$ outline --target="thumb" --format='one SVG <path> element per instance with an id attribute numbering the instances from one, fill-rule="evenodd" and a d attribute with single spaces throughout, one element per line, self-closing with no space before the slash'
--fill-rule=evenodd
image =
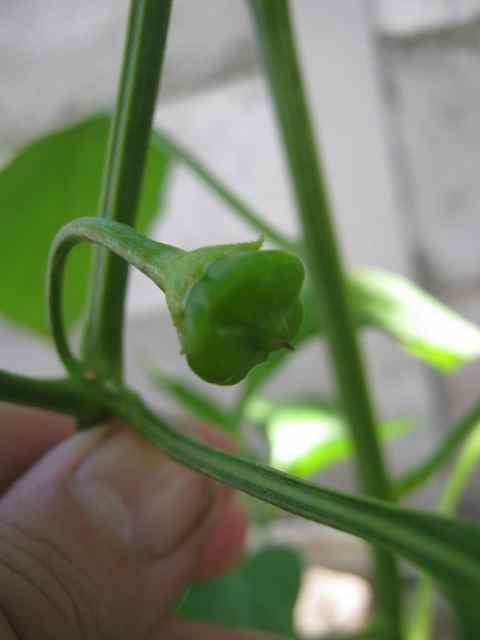
<path id="1" fill-rule="evenodd" d="M 222 493 L 214 482 L 174 463 L 127 428 L 103 426 L 77 434 L 51 451 L 10 488 L 0 501 L 0 611 L 4 617 L 0 621 L 12 629 L 12 637 L 41 640 L 60 637 L 130 639 L 148 637 L 152 629 L 160 628 L 163 619 L 196 571 L 198 559 L 213 523 Z"/>

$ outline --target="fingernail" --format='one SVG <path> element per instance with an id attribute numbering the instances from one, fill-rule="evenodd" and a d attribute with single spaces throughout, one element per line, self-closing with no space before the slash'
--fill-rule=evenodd
<path id="1" fill-rule="evenodd" d="M 72 490 L 96 524 L 113 529 L 116 535 L 141 553 L 158 558 L 170 553 L 207 517 L 218 491 L 214 482 L 173 462 L 126 427 L 115 430 L 94 449 L 75 472 L 72 479 Z"/>

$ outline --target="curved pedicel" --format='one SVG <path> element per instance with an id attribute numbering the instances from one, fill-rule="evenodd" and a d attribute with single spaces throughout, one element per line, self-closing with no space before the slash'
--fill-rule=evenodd
<path id="1" fill-rule="evenodd" d="M 206 247 L 187 252 L 172 246 L 152 241 L 126 225 L 100 218 L 79 218 L 64 226 L 53 240 L 49 263 L 48 295 L 51 327 L 60 357 L 69 371 L 75 374 L 86 375 L 81 364 L 71 352 L 64 329 L 62 317 L 62 289 L 64 266 L 69 251 L 79 242 L 88 241 L 108 249 L 147 275 L 165 294 L 168 307 L 179 337 L 181 349 L 193 371 L 206 381 L 222 385 L 235 384 L 242 380 L 255 365 L 264 361 L 273 350 L 289 347 L 301 324 L 303 315 L 299 297 L 304 279 L 304 269 L 300 260 L 294 255 L 282 250 L 260 250 L 262 241 L 247 243 Z"/>

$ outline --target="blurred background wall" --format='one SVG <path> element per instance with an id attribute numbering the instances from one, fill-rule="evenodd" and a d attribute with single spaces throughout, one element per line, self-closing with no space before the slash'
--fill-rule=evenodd
<path id="1" fill-rule="evenodd" d="M 374 37 L 377 71 L 384 107 L 386 134 L 395 194 L 396 209 L 407 241 L 409 262 L 418 282 L 463 315 L 478 323 L 480 319 L 480 255 L 478 241 L 480 229 L 478 163 L 480 155 L 480 2 L 476 0 L 437 0 L 426 2 L 419 0 L 381 0 L 370 7 Z M 434 435 L 444 433 L 453 419 L 461 415 L 478 395 L 480 372 L 479 364 L 472 364 L 453 376 L 440 378 L 428 372 L 431 405 L 433 409 Z M 466 496 L 465 507 L 478 513 L 477 492 L 480 476 Z"/>
<path id="2" fill-rule="evenodd" d="M 292 0 L 291 4 L 312 109 L 344 253 L 350 266 L 378 266 L 410 276 L 471 319 L 480 321 L 478 229 L 478 160 L 480 156 L 480 1 L 474 0 L 321 0 Z M 156 123 L 188 146 L 256 209 L 291 234 L 298 229 L 283 158 L 256 55 L 251 27 L 243 1 L 210 0 L 206 3 L 176 0 Z M 111 107 L 115 97 L 127 11 L 126 0 L 72 2 L 61 0 L 4 0 L 0 5 L 0 152 L 5 156 L 40 133 L 77 120 L 98 109 Z M 405 355 L 384 336 L 367 335 L 364 341 L 376 401 L 384 417 L 413 416 L 419 425 L 413 434 L 389 446 L 392 467 L 405 468 L 429 450 L 448 424 L 477 394 L 478 367 L 472 366 L 445 382 Z M 130 281 L 128 337 L 128 376 L 155 404 L 176 410 L 145 381 L 143 359 L 157 360 L 166 371 L 193 378 L 179 355 L 177 341 L 158 292 L 141 276 L 134 275 Z M 183 169 L 175 169 L 163 217 L 154 236 L 184 247 L 252 238 L 252 232 L 236 219 Z M 53 374 L 61 369 L 49 346 L 2 323 L 0 329 L 2 367 L 39 374 Z M 268 388 L 270 395 L 331 388 L 323 347 L 314 345 L 296 354 L 290 365 Z M 350 486 L 349 467 L 341 466 L 327 478 L 340 487 Z M 228 400 L 236 390 L 211 388 L 210 392 Z"/>

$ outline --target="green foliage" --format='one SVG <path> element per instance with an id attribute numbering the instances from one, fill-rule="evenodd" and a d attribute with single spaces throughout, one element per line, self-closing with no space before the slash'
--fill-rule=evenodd
<path id="1" fill-rule="evenodd" d="M 398 342 L 407 352 L 443 373 L 453 372 L 473 359 L 480 357 L 480 329 L 400 275 L 374 269 L 358 269 L 349 274 L 347 291 L 353 319 L 359 330 L 374 329 L 385 333 Z M 319 311 L 311 281 L 307 279 L 301 294 L 304 317 L 300 331 L 292 343 L 297 350 L 315 336 L 323 336 L 323 322 Z M 283 350 L 270 355 L 268 360 L 253 369 L 244 383 L 238 409 L 242 409 L 250 397 L 255 393 L 282 367 L 287 363 L 290 355 Z"/>
<path id="2" fill-rule="evenodd" d="M 214 425 L 219 426 L 228 431 L 232 429 L 231 419 L 227 411 L 220 406 L 219 403 L 215 402 L 206 394 L 202 392 L 196 387 L 177 377 L 171 376 L 163 372 L 157 367 L 149 367 L 148 370 L 150 381 L 173 397 L 179 405 L 189 412 L 191 416 L 201 421 Z"/>
<path id="3" fill-rule="evenodd" d="M 377 269 L 363 269 L 354 270 L 349 276 L 347 291 L 353 318 L 358 329 L 374 329 L 384 332 L 399 343 L 407 352 L 443 373 L 450 373 L 474 359 L 480 357 L 480 329 L 400 275 Z M 299 338 L 299 343 L 323 331 L 323 322 L 317 308 L 315 292 L 311 283 L 307 283 L 303 297 L 305 320 Z"/>
<path id="4" fill-rule="evenodd" d="M 249 402 L 246 408 L 246 417 L 264 426 L 270 446 L 270 464 L 276 468 L 301 477 L 307 477 L 347 459 L 353 455 L 353 449 L 344 414 L 338 406 L 332 402 L 315 399 L 309 400 L 296 400 L 272 403 L 257 397 Z M 381 442 L 404 435 L 413 427 L 410 421 L 398 418 L 378 425 L 377 435 Z"/>
<path id="5" fill-rule="evenodd" d="M 405 350 L 442 372 L 451 372 L 470 361 L 480 356 L 480 330 L 475 326 L 404 278 L 381 270 L 362 269 L 355 272 L 350 281 L 350 294 L 355 315 L 358 323 L 374 327 L 386 332 L 399 342 Z"/>
<path id="6" fill-rule="evenodd" d="M 241 564 L 224 577 L 205 583 L 200 583 L 191 587 L 177 613 L 183 617 L 220 623 L 231 629 L 252 629 L 279 634 L 283 637 L 291 637 L 293 633 L 293 609 L 299 592 L 302 566 L 299 554 L 290 548 L 282 546 L 273 546 L 263 548 L 247 557 Z"/>
<path id="7" fill-rule="evenodd" d="M 108 116 L 98 115 L 87 119 L 76 125 L 42 136 L 16 153 L 0 173 L 0 209 L 3 213 L 0 240 L 0 268 L 3 274 L 0 313 L 15 323 L 43 334 L 48 334 L 47 316 L 45 310 L 45 287 L 47 258 L 54 235 L 65 223 L 77 217 L 96 213 L 110 121 Z M 151 145 L 143 187 L 139 215 L 139 228 L 147 229 L 153 218 L 160 211 L 162 195 L 168 173 L 168 159 L 158 147 Z M 68 286 L 65 293 L 66 303 L 66 319 L 69 326 L 77 320 L 85 302 L 87 288 L 89 252 L 88 247 L 81 247 L 71 259 L 68 269 Z"/>
<path id="8" fill-rule="evenodd" d="M 458 504 L 478 464 L 480 457 L 480 422 L 477 421 L 477 426 L 470 435 L 461 450 L 445 484 L 438 507 L 438 512 L 447 515 L 455 515 Z M 427 574 L 422 574 L 417 589 L 417 596 L 414 610 L 410 618 L 408 640 L 428 640 L 431 635 L 434 618 L 434 591 L 432 581 Z"/>
<path id="9" fill-rule="evenodd" d="M 177 461 L 297 515 L 356 535 L 373 544 L 379 613 L 389 639 L 400 639 L 400 604 L 398 575 L 393 554 L 400 555 L 430 574 L 455 607 L 464 639 L 476 639 L 480 623 L 477 601 L 480 590 L 480 527 L 475 524 L 403 508 L 388 500 L 423 482 L 451 453 L 478 418 L 478 406 L 467 415 L 432 458 L 393 486 L 383 461 L 382 439 L 405 432 L 409 423 L 400 420 L 378 426 L 355 330 L 371 327 L 389 334 L 408 352 L 442 372 L 450 372 L 480 355 L 480 330 L 401 277 L 374 269 L 359 270 L 345 277 L 303 90 L 286 0 L 250 0 L 304 231 L 304 247 L 290 240 L 262 220 L 193 157 L 164 134 L 154 135 L 143 187 L 139 227 L 144 228 L 158 209 L 171 157 L 184 163 L 245 221 L 291 251 L 307 256 L 312 283 L 302 294 L 304 317 L 302 325 L 298 296 L 303 278 L 301 263 L 294 255 L 277 251 L 257 252 L 257 246 L 239 252 L 211 247 L 188 253 L 163 244 L 161 261 L 149 261 L 152 244 L 144 238 L 144 251 L 136 263 L 126 233 L 118 223 L 122 208 L 133 219 L 137 194 L 142 180 L 144 150 L 148 140 L 166 34 L 170 4 L 146 0 L 133 10 L 113 142 L 109 147 L 105 196 L 118 236 L 105 229 L 101 244 L 152 276 L 165 267 L 164 256 L 169 254 L 168 278 L 156 280 L 163 289 L 184 350 L 193 369 L 210 382 L 228 384 L 240 381 L 252 366 L 261 362 L 248 376 L 234 411 L 228 413 L 186 384 L 161 374 L 156 380 L 196 416 L 233 429 L 244 415 L 265 424 L 272 450 L 272 463 L 281 471 L 208 446 L 178 433 L 120 382 L 124 281 L 114 268 L 93 296 L 98 314 L 91 314 L 89 326 L 95 353 L 102 351 L 116 366 L 102 369 L 95 358 L 88 361 L 89 380 L 77 375 L 86 363 L 75 360 L 61 331 L 61 278 L 52 277 L 54 331 L 58 350 L 72 376 L 64 380 L 41 381 L 0 371 L 0 399 L 53 408 L 82 417 L 115 414 L 127 421 L 137 432 Z M 0 264 L 4 274 L 0 312 L 19 324 L 44 333 L 43 290 L 46 258 L 51 238 L 66 222 L 96 211 L 109 118 L 97 115 L 73 127 L 47 135 L 20 151 L 0 173 L 0 206 L 5 213 L 0 244 Z M 182 607 L 183 613 L 241 628 L 251 627 L 291 635 L 291 612 L 299 587 L 300 563 L 292 551 L 272 549 L 259 552 L 223 579 L 193 588 Z M 288 351 L 275 351 L 293 341 L 297 345 L 324 333 L 328 341 L 343 411 L 327 403 L 270 405 L 251 398 L 286 360 Z M 363 491 L 376 498 L 344 494 L 310 484 L 285 472 L 304 476 L 350 456 L 354 442 Z M 78 317 L 85 296 L 88 256 L 78 252 L 67 273 L 67 325 Z M 75 237 L 65 235 L 58 267 L 73 244 L 85 238 L 98 242 L 80 222 L 67 225 Z M 465 480 L 463 471 L 452 484 L 456 500 Z M 95 281 L 101 284 L 107 270 L 100 260 Z M 159 25 L 162 44 L 158 47 Z"/>

